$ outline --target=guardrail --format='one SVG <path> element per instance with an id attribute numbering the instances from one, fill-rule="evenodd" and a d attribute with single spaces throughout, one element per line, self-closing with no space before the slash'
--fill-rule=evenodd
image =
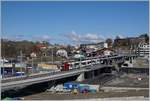
<path id="1" fill-rule="evenodd" d="M 73 63 L 79 64 L 75 66 L 75 64 L 71 67 L 70 68 L 72 69 L 77 68 L 75 69 L 79 68 L 83 68 L 87 66 L 91 66 L 95 64 L 101 64 L 101 61 L 111 59 L 120 58 L 125 56 L 121 55 L 120 56 L 116 56 L 104 57 L 98 57 L 100 58 L 96 57 L 98 58 L 93 58 L 88 60 L 78 61 L 70 62 L 70 64 Z M 6 80 L 15 79 L 26 78 L 28 76 L 29 77 L 33 77 L 35 75 L 35 76 L 41 74 L 42 75 L 43 74 L 47 74 L 45 73 L 37 73 L 37 74 L 27 75 L 16 77 L 15 77 L 2 78 L 2 80 Z M 92 62 L 90 64 L 86 63 L 87 64 L 83 65 L 82 62 L 87 62 L 90 61 Z M 53 73 L 58 72 L 62 72 L 60 71 L 51 71 L 52 74 Z M 51 72 L 49 71 L 50 72 L 46 72 L 49 73 Z"/>

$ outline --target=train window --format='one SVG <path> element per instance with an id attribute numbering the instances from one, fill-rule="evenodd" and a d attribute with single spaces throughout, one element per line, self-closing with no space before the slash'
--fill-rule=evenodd
<path id="1" fill-rule="evenodd" d="M 90 61 L 87 63 L 90 64 L 92 62 Z"/>
<path id="2" fill-rule="evenodd" d="M 128 66 L 128 64 L 123 64 L 123 66 Z"/>
<path id="3" fill-rule="evenodd" d="M 83 62 L 80 64 L 85 65 L 86 65 L 86 62 Z"/>
<path id="4" fill-rule="evenodd" d="M 74 65 L 77 66 L 75 65 L 79 65 L 79 63 L 75 63 Z"/>

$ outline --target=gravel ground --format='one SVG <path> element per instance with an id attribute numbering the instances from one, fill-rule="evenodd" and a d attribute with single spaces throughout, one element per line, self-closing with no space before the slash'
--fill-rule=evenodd
<path id="1" fill-rule="evenodd" d="M 148 59 L 145 59 L 141 57 L 137 58 L 137 59 L 133 61 L 133 66 L 135 67 L 139 67 L 142 68 L 140 67 L 147 68 L 149 67 L 149 63 Z"/>
<path id="2" fill-rule="evenodd" d="M 120 77 L 113 80 L 105 85 L 106 86 L 121 87 L 135 87 L 148 88 L 149 86 L 149 76 L 147 75 L 143 75 L 129 74 L 125 74 Z M 141 78 L 141 80 L 138 80 L 138 78 Z"/>
<path id="3" fill-rule="evenodd" d="M 129 97 L 138 96 L 136 97 L 141 96 L 148 97 L 149 95 L 149 90 L 145 89 L 137 90 L 132 89 L 134 90 L 129 89 L 129 90 L 120 91 L 116 91 L 115 89 L 115 91 L 111 90 L 107 92 L 106 91 L 104 92 L 103 90 L 97 93 L 93 93 L 81 94 L 82 93 L 76 94 L 59 94 L 57 93 L 53 94 L 49 92 L 43 92 L 41 93 L 28 96 L 25 96 L 24 99 L 27 100 L 63 100 L 80 99 L 86 99 L 99 98 L 103 98 L 120 97 Z M 123 75 L 119 78 L 113 80 L 104 85 L 105 87 L 109 86 L 107 87 L 133 87 L 148 88 L 148 84 L 149 78 L 147 75 L 142 75 L 130 74 L 126 75 L 127 74 Z M 142 79 L 143 80 L 138 80 L 137 77 L 141 77 Z M 99 80 L 98 81 L 99 83 Z"/>
<path id="4" fill-rule="evenodd" d="M 138 91 L 134 90 L 129 90 L 125 92 L 101 92 L 93 94 L 92 93 L 82 94 L 52 94 L 49 92 L 45 92 L 29 96 L 24 97 L 25 100 L 64 100 L 79 99 L 87 99 L 92 98 L 90 99 L 95 98 L 104 98 L 119 97 L 128 97 L 137 96 L 141 96 L 148 97 L 149 95 L 149 91 L 147 90 L 142 90 Z"/>

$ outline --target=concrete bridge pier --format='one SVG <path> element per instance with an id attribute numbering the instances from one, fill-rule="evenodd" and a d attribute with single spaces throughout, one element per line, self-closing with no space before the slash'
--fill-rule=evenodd
<path id="1" fill-rule="evenodd" d="M 77 78 L 76 81 L 81 81 L 89 79 L 93 79 L 97 76 L 100 75 L 99 70 L 93 70 L 91 71 L 85 72 L 80 74 Z"/>
<path id="2" fill-rule="evenodd" d="M 85 72 L 85 79 L 90 79 L 94 78 L 94 71 L 88 71 L 90 72 Z"/>
<path id="3" fill-rule="evenodd" d="M 86 80 L 90 79 L 94 79 L 95 77 L 99 76 L 104 73 L 112 73 L 112 68 L 108 67 L 104 67 L 104 68 L 97 69 L 95 70 L 89 71 L 82 73 L 77 77 L 76 81 L 80 82 Z M 106 62 L 106 61 L 105 60 L 105 62 Z"/>
<path id="4" fill-rule="evenodd" d="M 99 69 L 97 70 L 92 71 L 94 72 L 94 77 L 99 75 Z"/>
<path id="5" fill-rule="evenodd" d="M 86 74 L 82 73 L 77 77 L 76 81 L 80 81 L 78 82 L 85 80 L 85 75 Z"/>

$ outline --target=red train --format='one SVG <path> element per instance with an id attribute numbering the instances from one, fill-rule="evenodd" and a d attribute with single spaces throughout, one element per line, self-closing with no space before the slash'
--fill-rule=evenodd
<path id="1" fill-rule="evenodd" d="M 61 71 L 68 71 L 70 66 L 71 65 L 67 62 L 64 62 L 62 66 L 61 67 Z"/>

